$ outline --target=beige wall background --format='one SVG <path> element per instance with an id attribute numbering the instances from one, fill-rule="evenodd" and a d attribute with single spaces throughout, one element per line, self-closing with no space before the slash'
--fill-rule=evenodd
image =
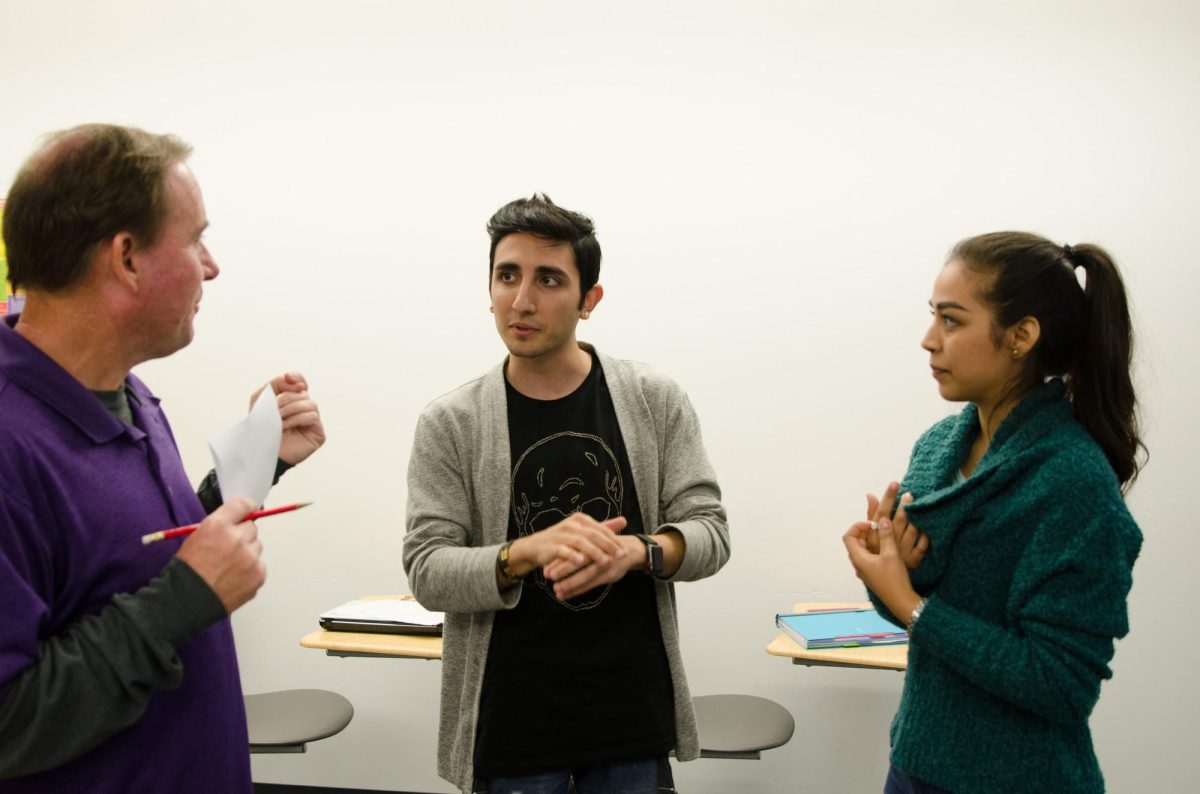
<path id="1" fill-rule="evenodd" d="M 1133 632 L 1120 646 L 1091 725 L 1111 791 L 1190 789 L 1198 693 L 1191 667 L 1200 643 L 1190 626 L 1200 545 L 1190 510 L 1198 472 L 1197 261 L 1200 6 L 1190 2 L 654 2 L 199 2 L 0 0 L 0 184 L 6 187 L 41 133 L 87 121 L 113 121 L 178 133 L 196 146 L 192 164 L 204 189 L 221 277 L 208 286 L 191 348 L 139 370 L 160 395 L 195 479 L 209 468 L 205 439 L 240 417 L 253 388 L 286 367 L 307 373 L 331 434 L 326 449 L 279 484 L 273 501 L 315 500 L 315 508 L 262 526 L 270 580 L 235 620 L 246 690 L 320 686 L 346 693 L 357 709 L 349 729 L 300 756 L 254 758 L 259 781 L 447 792 L 434 770 L 439 663 L 326 657 L 296 645 L 321 610 L 360 594 L 407 590 L 401 563 L 407 457 L 416 415 L 428 401 L 496 363 L 504 353 L 487 314 L 485 220 L 504 201 L 539 190 L 594 217 L 604 249 L 605 300 L 580 334 L 613 354 L 653 362 L 683 383 L 700 413 L 731 516 L 735 556 L 716 579 L 679 587 L 684 652 L 694 693 L 743 692 L 775 698 L 798 718 L 794 741 L 757 762 L 699 761 L 676 768 L 682 792 L 869 792 L 883 788 L 888 726 L 903 681 L 897 673 L 797 668 L 764 653 L 776 614 L 796 601 L 860 597 L 839 539 L 870 491 L 901 475 L 911 443 L 924 427 L 955 408 L 939 401 L 919 346 L 932 280 L 951 244 L 969 234 L 1011 227 L 1108 247 L 1124 270 L 1138 323 L 1137 377 L 1152 460 L 1129 500 L 1147 535 L 1130 602 Z"/>

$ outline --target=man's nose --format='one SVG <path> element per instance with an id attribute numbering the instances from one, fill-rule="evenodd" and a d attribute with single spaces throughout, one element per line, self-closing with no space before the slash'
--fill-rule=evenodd
<path id="1" fill-rule="evenodd" d="M 201 260 L 203 271 L 205 281 L 215 279 L 220 272 L 220 268 L 215 259 L 208 250 L 206 246 L 202 250 Z"/>
<path id="2" fill-rule="evenodd" d="M 513 308 L 517 311 L 523 313 L 532 313 L 537 308 L 533 298 L 532 289 L 528 282 L 524 282 L 518 288 L 513 303 Z"/>

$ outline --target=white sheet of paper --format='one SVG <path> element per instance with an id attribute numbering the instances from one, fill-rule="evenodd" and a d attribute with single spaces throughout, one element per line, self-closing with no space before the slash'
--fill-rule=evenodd
<path id="1" fill-rule="evenodd" d="M 263 504 L 271 487 L 275 472 L 282 432 L 282 422 L 273 390 L 268 385 L 259 396 L 247 417 L 233 426 L 210 439 L 209 446 L 213 459 L 223 500 L 227 502 L 234 497 L 249 497 L 257 507 Z"/>
<path id="2" fill-rule="evenodd" d="M 444 622 L 444 613 L 428 611 L 414 600 L 380 599 L 351 601 L 323 613 L 322 618 L 350 620 L 390 621 L 415 625 L 434 626 Z"/>

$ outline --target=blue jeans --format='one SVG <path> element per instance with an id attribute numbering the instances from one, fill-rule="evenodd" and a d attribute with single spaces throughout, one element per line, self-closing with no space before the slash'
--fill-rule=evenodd
<path id="1" fill-rule="evenodd" d="M 659 760 L 654 758 L 635 761 L 604 763 L 572 769 L 566 769 L 517 778 L 495 778 L 488 780 L 477 780 L 475 788 L 477 794 L 567 794 L 570 783 L 573 779 L 576 794 L 610 794 L 615 791 L 624 794 L 656 794 L 658 790 L 658 778 Z"/>
<path id="2" fill-rule="evenodd" d="M 894 765 L 890 765 L 888 775 L 885 783 L 884 794 L 952 794 L 947 790 L 930 784 L 911 776 Z"/>

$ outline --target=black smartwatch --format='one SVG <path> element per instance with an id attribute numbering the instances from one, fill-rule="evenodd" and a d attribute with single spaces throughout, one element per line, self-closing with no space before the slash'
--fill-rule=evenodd
<path id="1" fill-rule="evenodd" d="M 645 544 L 647 551 L 647 556 L 644 571 L 648 574 L 656 578 L 662 578 L 664 571 L 664 559 L 662 546 L 650 536 L 645 534 L 637 534 L 636 537 Z"/>

